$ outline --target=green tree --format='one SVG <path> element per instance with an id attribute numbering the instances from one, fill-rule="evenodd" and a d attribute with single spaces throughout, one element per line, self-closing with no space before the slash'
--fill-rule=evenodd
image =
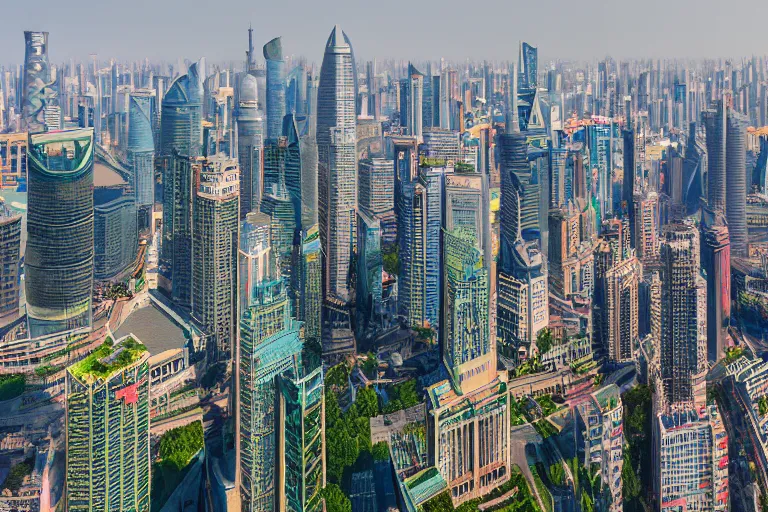
<path id="1" fill-rule="evenodd" d="M 348 381 L 350 370 L 346 363 L 343 362 L 331 368 L 326 372 L 325 381 L 326 385 L 331 387 L 344 388 L 348 385 Z"/>
<path id="2" fill-rule="evenodd" d="M 379 461 L 384 461 L 389 459 L 389 451 L 388 442 L 382 441 L 373 445 L 372 450 L 374 460 Z"/>
<path id="3" fill-rule="evenodd" d="M 343 492 L 339 486 L 333 483 L 328 483 L 322 492 L 322 495 L 325 500 L 326 508 L 326 512 L 351 512 L 352 509 L 350 500 Z"/>
<path id="4" fill-rule="evenodd" d="M 201 421 L 195 421 L 184 426 L 175 428 L 168 431 L 161 437 L 159 454 L 164 463 L 173 466 L 178 472 L 188 465 L 194 455 L 202 449 L 204 444 L 204 435 Z"/>
<path id="5" fill-rule="evenodd" d="M 552 348 L 553 344 L 553 338 L 550 328 L 544 328 L 538 333 L 536 343 L 540 354 L 545 354 Z"/>
<path id="6" fill-rule="evenodd" d="M 359 390 L 355 400 L 355 406 L 361 415 L 370 418 L 378 415 L 379 413 L 378 397 L 376 393 L 372 388 L 367 387 Z"/>
<path id="7" fill-rule="evenodd" d="M 362 370 L 365 375 L 369 378 L 377 378 L 378 363 L 376 355 L 371 352 L 369 352 L 366 357 L 362 364 Z"/>

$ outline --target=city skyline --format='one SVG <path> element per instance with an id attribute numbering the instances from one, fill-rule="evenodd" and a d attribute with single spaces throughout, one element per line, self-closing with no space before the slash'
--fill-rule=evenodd
<path id="1" fill-rule="evenodd" d="M 567 60 L 598 59 L 610 55 L 615 58 L 661 58 L 672 52 L 680 58 L 737 58 L 768 53 L 768 43 L 757 47 L 753 36 L 762 29 L 760 21 L 768 8 L 759 0 L 744 0 L 738 9 L 721 9 L 712 17 L 715 0 L 672 2 L 652 0 L 639 9 L 626 0 L 607 6 L 599 0 L 576 3 L 561 3 L 549 0 L 552 5 L 543 11 L 533 2 L 491 2 L 499 15 L 476 19 L 473 25 L 470 7 L 466 6 L 468 17 L 453 14 L 462 7 L 458 0 L 413 2 L 398 0 L 378 9 L 349 0 L 336 0 L 333 7 L 325 3 L 299 0 L 293 4 L 298 14 L 285 15 L 279 3 L 264 3 L 250 9 L 246 0 L 230 1 L 230 9 L 215 11 L 219 18 L 202 15 L 204 2 L 196 0 L 184 4 L 183 10 L 177 2 L 136 1 L 130 9 L 115 10 L 109 2 L 96 4 L 85 10 L 72 9 L 56 0 L 41 0 L 34 11 L 16 2 L 4 6 L 3 13 L 22 30 L 45 30 L 56 34 L 56 45 L 50 56 L 52 64 L 73 58 L 85 59 L 93 52 L 106 59 L 141 60 L 145 58 L 175 62 L 178 58 L 195 60 L 203 55 L 213 62 L 245 61 L 241 34 L 252 25 L 259 46 L 276 37 L 284 36 L 285 56 L 303 56 L 319 65 L 328 27 L 338 24 L 345 28 L 360 57 L 426 60 L 481 58 L 512 61 L 517 57 L 517 43 L 523 39 L 546 48 L 541 57 L 547 60 L 558 58 Z M 412 19 L 429 19 L 430 23 L 416 32 L 416 38 L 392 38 L 392 28 L 403 22 L 403 11 Z M 23 46 L 12 30 L 0 33 L 0 46 L 6 55 L 22 55 Z M 119 43 L 110 37 L 119 26 L 143 28 L 136 31 L 127 31 Z M 674 23 L 685 18 L 689 29 L 681 32 Z M 81 37 L 84 25 L 91 31 L 91 37 Z M 481 26 L 485 35 L 472 36 Z M 37 15 L 38 10 L 47 12 L 43 19 Z M 741 12 L 754 12 L 755 16 L 742 16 Z M 545 17 L 542 12 L 555 12 L 553 16 Z M 741 26 L 739 31 L 728 30 L 735 25 Z M 3 64 L 21 63 L 4 59 Z M 378 22 L 370 24 L 371 16 L 375 16 Z"/>

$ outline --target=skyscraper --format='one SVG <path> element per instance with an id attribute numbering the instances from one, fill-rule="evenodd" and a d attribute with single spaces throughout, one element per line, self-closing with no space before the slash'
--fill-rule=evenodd
<path id="1" fill-rule="evenodd" d="M 394 206 L 394 164 L 393 160 L 377 157 L 372 157 L 360 161 L 358 198 L 360 208 L 364 208 L 372 214 L 377 215 L 393 210 Z"/>
<path id="2" fill-rule="evenodd" d="M 4 204 L 0 204 L 0 327 L 4 326 L 18 317 L 20 301 L 21 240 L 22 215 L 11 210 Z"/>
<path id="3" fill-rule="evenodd" d="M 705 208 L 702 215 L 701 234 L 701 266 L 704 271 L 707 283 L 707 361 L 717 361 L 723 357 L 727 342 L 727 334 L 731 313 L 731 271 L 729 229 L 721 213 L 713 213 Z"/>
<path id="4" fill-rule="evenodd" d="M 519 87 L 522 89 L 536 89 L 538 85 L 538 48 L 523 41 L 520 45 L 519 67 L 520 71 L 519 78 Z"/>
<path id="5" fill-rule="evenodd" d="M 113 343 L 108 341 L 84 359 L 66 369 L 66 510 L 73 512 L 105 512 L 111 510 L 134 510 L 138 512 L 149 512 L 150 503 L 149 354 L 144 346 L 129 334 Z"/>
<path id="6" fill-rule="evenodd" d="M 45 120 L 45 110 L 55 97 L 56 91 L 55 86 L 51 79 L 48 57 L 48 32 L 41 32 L 25 31 L 25 56 L 23 86 L 23 95 L 21 107 L 21 126 L 23 130 L 31 134 L 46 131 Z"/>
<path id="7" fill-rule="evenodd" d="M 96 189 L 94 196 L 94 279 L 104 281 L 123 278 L 132 265 L 136 262 L 138 247 L 137 212 L 135 199 L 121 190 L 117 191 L 110 189 L 102 190 Z"/>
<path id="8" fill-rule="evenodd" d="M 748 235 L 746 217 L 746 200 L 747 186 L 746 163 L 746 130 L 748 121 L 745 116 L 731 109 L 728 109 L 726 152 L 726 166 L 727 170 L 725 179 L 726 189 L 726 196 L 725 213 L 728 226 L 732 250 L 736 256 L 747 256 Z"/>
<path id="9" fill-rule="evenodd" d="M 198 159 L 183 156 L 175 149 L 173 154 L 165 159 L 166 165 L 163 181 L 163 227 L 160 260 L 160 269 L 159 284 L 168 291 L 173 301 L 184 307 L 189 307 L 191 303 L 192 269 L 192 214 L 194 198 L 194 166 Z"/>
<path id="10" fill-rule="evenodd" d="M 25 266 L 27 311 L 31 337 L 38 337 L 75 329 L 90 327 L 92 318 L 91 301 L 93 286 L 94 240 L 93 165 L 93 129 L 80 129 L 53 133 L 29 135 L 29 169 L 27 231 Z"/>
<path id="11" fill-rule="evenodd" d="M 707 173 L 706 194 L 708 207 L 714 211 L 725 212 L 726 190 L 726 158 L 727 108 L 721 100 L 716 110 L 708 110 L 701 113 L 706 131 L 706 143 L 708 168 Z"/>
<path id="12" fill-rule="evenodd" d="M 202 110 L 203 88 L 202 63 L 192 63 L 189 67 L 187 74 L 178 77 L 170 86 L 162 100 L 162 108 L 160 134 L 160 157 L 170 157 L 175 149 L 181 156 L 194 157 L 202 155 Z"/>
<path id="13" fill-rule="evenodd" d="M 285 82 L 285 63 L 283 58 L 281 38 L 276 37 L 263 46 L 263 54 L 266 61 L 266 82 L 267 88 L 266 93 L 267 139 L 277 139 L 282 133 L 283 117 L 286 113 Z"/>
<path id="14" fill-rule="evenodd" d="M 130 95 L 128 140 L 127 149 L 127 158 L 133 174 L 133 186 L 135 194 L 137 207 L 149 206 L 154 204 L 154 157 L 155 147 L 153 137 L 153 117 L 154 91 L 150 89 L 133 91 Z"/>
<path id="15" fill-rule="evenodd" d="M 356 231 L 357 185 L 356 164 L 356 73 L 352 48 L 348 38 L 337 25 L 328 38 L 320 74 L 317 115 L 318 173 L 318 201 L 320 232 L 324 258 L 323 296 L 348 301 L 350 296 L 348 285 L 349 269 Z"/>
<path id="16" fill-rule="evenodd" d="M 232 357 L 235 334 L 237 303 L 237 260 L 238 256 L 239 174 L 236 161 L 221 155 L 216 155 L 195 166 L 195 182 L 197 186 L 194 202 L 193 245 L 191 264 L 193 268 L 192 278 L 192 315 L 203 327 L 209 336 L 208 352 L 213 361 L 225 361 Z"/>
<path id="17" fill-rule="evenodd" d="M 408 68 L 408 75 L 404 82 L 404 94 L 401 94 L 400 105 L 401 123 L 408 128 L 408 132 L 411 136 L 419 138 L 422 136 L 423 120 L 423 113 L 424 75 L 416 69 L 413 65 L 409 63 Z"/>
<path id="18" fill-rule="evenodd" d="M 662 392 L 667 404 L 692 404 L 694 396 L 694 376 L 700 371 L 699 348 L 700 311 L 698 286 L 700 255 L 699 238 L 697 230 L 692 225 L 674 224 L 666 227 L 664 239 L 661 245 L 661 272 L 662 292 L 660 368 L 663 387 Z"/>
<path id="19" fill-rule="evenodd" d="M 240 340 L 237 375 L 239 380 L 238 463 L 237 468 L 242 510 L 249 512 L 280 510 L 316 510 L 319 505 L 317 493 L 325 484 L 323 393 L 322 370 L 307 368 L 302 358 L 302 324 L 291 317 L 289 300 L 283 279 L 272 275 L 257 284 L 251 304 L 243 313 L 240 323 Z"/>
<path id="20" fill-rule="evenodd" d="M 239 97 L 235 114 L 237 125 L 237 148 L 238 162 L 240 166 L 240 219 L 243 220 L 248 213 L 259 210 L 262 192 L 263 132 L 263 124 L 262 113 L 259 109 L 258 100 L 257 80 L 252 74 L 245 74 L 240 82 Z"/>

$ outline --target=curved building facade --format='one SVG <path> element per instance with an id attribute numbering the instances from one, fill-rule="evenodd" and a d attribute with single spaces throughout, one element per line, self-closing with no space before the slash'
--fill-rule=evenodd
<path id="1" fill-rule="evenodd" d="M 152 128 L 152 109 L 154 97 L 154 90 L 138 90 L 130 93 L 129 108 L 129 123 L 127 156 L 133 175 L 136 203 L 138 207 L 154 204 L 154 153 L 155 149 Z"/>
<path id="2" fill-rule="evenodd" d="M 282 129 L 283 117 L 286 113 L 285 78 L 285 63 L 283 57 L 281 38 L 277 37 L 268 42 L 263 48 L 263 54 L 266 61 L 266 85 L 267 139 L 276 139 L 282 135 Z"/>
<path id="3" fill-rule="evenodd" d="M 335 297 L 345 301 L 349 299 L 348 278 L 350 261 L 356 228 L 357 189 L 356 128 L 356 75 L 351 43 L 340 27 L 336 25 L 327 41 L 319 78 L 317 114 L 318 174 L 318 202 L 320 233 L 325 258 L 323 271 L 324 297 Z"/>
<path id="4" fill-rule="evenodd" d="M 177 78 L 163 97 L 160 136 L 160 156 L 170 156 L 176 150 L 182 155 L 192 157 L 200 156 L 202 152 L 202 100 L 203 86 L 197 63 L 193 63 L 189 68 L 188 73 Z"/>
<path id="5" fill-rule="evenodd" d="M 93 128 L 42 134 L 29 136 L 29 172 L 27 229 L 28 233 L 25 257 L 25 286 L 30 335 L 37 337 L 90 326 L 92 318 L 91 307 L 94 255 L 93 150 Z"/>

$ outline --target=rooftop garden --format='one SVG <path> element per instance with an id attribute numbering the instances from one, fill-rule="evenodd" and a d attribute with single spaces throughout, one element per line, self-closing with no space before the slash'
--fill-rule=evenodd
<path id="1" fill-rule="evenodd" d="M 136 362 L 146 350 L 146 347 L 131 337 L 128 337 L 117 345 L 113 344 L 111 338 L 107 338 L 104 343 L 95 350 L 87 357 L 70 367 L 71 374 L 78 379 L 104 379 Z"/>
<path id="2" fill-rule="evenodd" d="M 30 457 L 24 461 L 16 464 L 12 466 L 8 475 L 2 487 L 16 494 L 19 491 L 23 484 L 26 477 L 32 474 L 34 463 L 34 458 Z"/>

